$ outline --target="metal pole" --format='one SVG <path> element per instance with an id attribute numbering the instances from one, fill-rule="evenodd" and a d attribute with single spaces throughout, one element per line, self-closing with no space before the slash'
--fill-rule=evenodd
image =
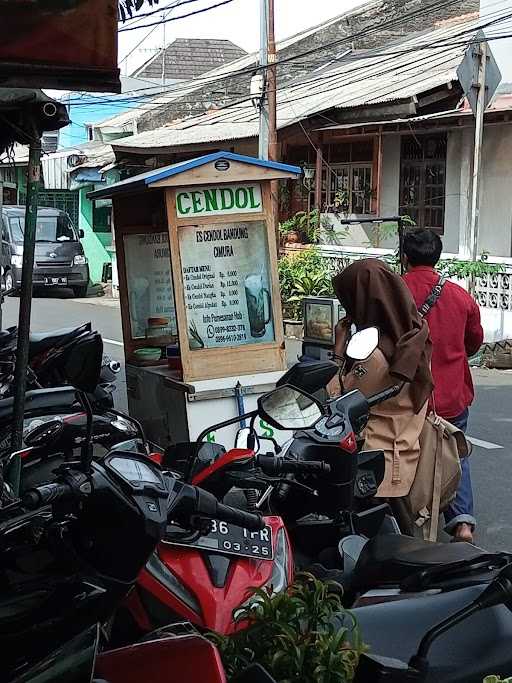
<path id="1" fill-rule="evenodd" d="M 28 359 L 33 273 L 38 196 L 40 177 L 41 141 L 38 133 L 33 125 L 33 138 L 30 145 L 27 175 L 27 187 L 22 269 L 22 276 L 19 311 L 18 334 L 14 383 L 13 421 L 11 439 L 11 446 L 13 450 L 19 450 L 22 445 L 26 382 Z"/>
<path id="2" fill-rule="evenodd" d="M 267 0 L 267 61 L 268 65 L 267 72 L 267 87 L 268 121 L 269 126 L 268 139 L 268 159 L 272 161 L 279 161 L 279 152 L 277 134 L 277 113 L 276 109 L 277 87 L 276 48 L 275 42 L 274 25 L 274 0 Z M 279 254 L 279 181 L 273 180 L 270 184 L 272 211 L 275 223 L 275 232 L 277 249 Z"/>
<path id="3" fill-rule="evenodd" d="M 162 73 L 161 78 L 162 86 L 166 85 L 165 84 L 165 77 L 166 73 L 165 69 L 166 47 L 166 34 L 165 13 L 163 13 L 161 19 L 162 17 L 163 37 L 162 62 Z"/>
<path id="4" fill-rule="evenodd" d="M 474 152 L 472 184 L 471 209 L 470 240 L 471 257 L 474 262 L 478 259 L 479 216 L 481 185 L 480 180 L 481 170 L 482 148 L 485 101 L 486 66 L 487 56 L 487 43 L 483 42 L 478 46 L 479 54 L 478 80 L 476 86 L 478 90 L 477 107 L 475 127 Z"/>
<path id="5" fill-rule="evenodd" d="M 275 46 L 274 23 L 274 0 L 267 0 L 268 18 L 267 62 L 268 63 L 267 76 L 267 89 L 268 105 L 269 127 L 269 145 L 268 158 L 273 161 L 277 161 L 279 156 L 278 152 L 276 99 L 277 89 L 276 44 Z"/>
<path id="6" fill-rule="evenodd" d="M 269 117 L 267 91 L 266 85 L 267 79 L 267 70 L 268 60 L 267 56 L 268 46 L 268 0 L 260 0 L 260 49 L 259 62 L 264 80 L 264 85 L 260 107 L 259 128 L 259 145 L 258 156 L 263 159 L 268 160 L 269 142 Z"/>

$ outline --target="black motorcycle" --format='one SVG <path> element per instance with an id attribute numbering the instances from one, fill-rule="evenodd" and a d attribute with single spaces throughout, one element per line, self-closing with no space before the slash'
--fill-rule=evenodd
<path id="1" fill-rule="evenodd" d="M 168 520 L 190 529 L 207 529 L 209 519 L 214 518 L 255 530 L 264 527 L 260 517 L 219 504 L 211 494 L 179 481 L 142 454 L 116 449 L 100 459 L 92 459 L 92 444 L 89 437 L 82 445 L 78 459 L 63 463 L 57 470 L 55 480 L 26 489 L 21 499 L 0 508 L 0 639 L 2 655 L 2 681 L 6 683 L 77 682 L 91 679 L 102 623 L 106 622 L 131 587 L 164 533 Z M 87 396 L 98 380 L 102 345 L 97 335 L 76 345 L 70 357 L 69 375 L 88 416 L 88 435 L 92 433 L 92 411 Z M 118 659 L 129 668 L 131 653 L 120 652 Z"/>

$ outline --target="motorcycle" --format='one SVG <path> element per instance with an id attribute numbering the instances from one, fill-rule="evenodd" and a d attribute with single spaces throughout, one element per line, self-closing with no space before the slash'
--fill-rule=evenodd
<path id="1" fill-rule="evenodd" d="M 234 618 L 237 610 L 247 605 L 255 588 L 264 589 L 271 595 L 285 590 L 293 580 L 294 564 L 288 533 L 281 517 L 267 514 L 264 518 L 266 526 L 257 533 L 247 534 L 245 530 L 223 523 L 215 523 L 207 536 L 198 533 L 191 535 L 174 525 L 168 525 L 163 539 L 139 576 L 136 586 L 129 596 L 114 625 L 114 630 L 119 634 L 121 624 L 124 628 L 124 636 L 133 639 L 133 633 L 146 632 L 184 618 L 201 628 L 228 634 L 244 626 Z M 199 469 L 188 481 L 212 493 L 217 499 L 226 501 L 234 486 L 242 500 L 235 499 L 228 501 L 235 507 L 244 507 L 251 512 L 257 512 L 257 492 L 253 487 L 268 486 L 261 477 L 288 471 L 295 472 L 316 469 L 329 470 L 325 463 L 289 463 L 289 469 L 280 458 L 257 456 L 250 450 L 233 449 L 225 452 L 220 446 L 222 452 L 209 469 Z M 172 469 L 175 461 L 171 448 L 162 460 L 162 467 Z M 220 447 L 213 444 L 189 444 L 193 451 L 197 445 L 206 451 L 218 451 Z M 126 626 L 131 622 L 135 628 L 126 635 Z"/>
<path id="2" fill-rule="evenodd" d="M 231 508 L 217 501 L 213 495 L 176 479 L 145 455 L 116 449 L 100 459 L 92 459 L 92 445 L 88 439 L 82 445 L 79 459 L 62 464 L 54 481 L 26 489 L 21 499 L 0 508 L 0 641 L 2 645 L 2 679 L 5 683 L 68 682 L 91 680 L 93 673 L 108 677 L 109 683 L 126 683 L 150 676 L 152 681 L 167 681 L 169 675 L 191 683 L 198 676 L 213 683 L 225 683 L 225 678 L 216 649 L 197 636 L 179 639 L 162 633 L 143 643 L 97 655 L 101 633 L 100 628 L 130 589 L 162 536 L 168 523 L 176 523 L 189 530 L 205 528 L 209 520 L 239 525 L 251 531 L 259 531 L 265 525 L 260 516 Z M 74 383 L 88 417 L 88 433 L 92 432 L 92 411 L 87 395 L 97 382 L 101 357 L 101 340 L 97 335 L 76 345 L 71 355 Z M 196 666 L 209 666 L 209 670 L 200 670 Z"/>
<path id="3" fill-rule="evenodd" d="M 27 370 L 27 389 L 35 389 L 63 386 L 66 382 L 62 369 L 68 353 L 82 339 L 93 332 L 91 323 L 86 323 L 77 327 L 31 334 L 29 341 L 29 366 Z M 4 331 L 0 332 L 0 399 L 9 398 L 13 393 L 14 372 L 17 338 L 17 327 L 11 327 Z M 97 408 L 106 409 L 113 407 L 113 393 L 115 389 L 114 381 L 121 367 L 120 362 L 111 360 L 107 355 L 103 355 L 100 380 L 91 397 L 92 404 Z"/>
<path id="4" fill-rule="evenodd" d="M 358 623 L 372 654 L 364 654 L 359 664 L 356 683 L 414 683 L 432 683 L 440 681 L 444 683 L 479 683 L 489 674 L 506 678 L 512 670 L 512 656 L 509 645 L 512 634 L 512 563 L 510 558 L 502 569 L 494 571 L 494 579 L 482 583 L 476 573 L 464 586 L 446 592 L 433 590 L 403 599 L 352 609 L 351 613 Z M 343 627 L 343 619 L 337 618 L 333 627 Z"/>

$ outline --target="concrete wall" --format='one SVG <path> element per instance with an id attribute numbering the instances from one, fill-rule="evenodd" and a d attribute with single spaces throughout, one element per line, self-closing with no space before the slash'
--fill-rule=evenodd
<path id="1" fill-rule="evenodd" d="M 443 241 L 444 251 L 451 253 L 458 253 L 459 249 L 459 234 L 461 199 L 460 177 L 461 159 L 461 135 L 460 131 L 448 132 L 447 141 L 446 178 L 445 203 L 445 216 Z"/>
<path id="2" fill-rule="evenodd" d="M 98 236 L 93 230 L 93 203 L 86 197 L 87 193 L 93 189 L 90 185 L 79 189 L 79 228 L 83 229 L 85 234 L 81 241 L 83 245 L 85 253 L 88 259 L 91 283 L 97 283 L 101 282 L 102 271 L 104 263 L 110 262 L 110 255 L 105 248 Z"/>
<path id="3" fill-rule="evenodd" d="M 508 257 L 512 255 L 511 247 L 512 215 L 512 124 L 504 124 L 497 126 L 486 126 L 484 132 L 482 178 L 482 193 L 481 197 L 479 246 L 481 251 L 488 251 L 491 256 Z"/>

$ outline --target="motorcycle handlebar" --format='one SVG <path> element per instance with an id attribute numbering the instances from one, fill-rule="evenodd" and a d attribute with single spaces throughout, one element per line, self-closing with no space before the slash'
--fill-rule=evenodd
<path id="1" fill-rule="evenodd" d="M 22 504 L 27 508 L 31 510 L 35 510 L 43 506 L 66 498 L 70 498 L 73 494 L 73 490 L 71 486 L 67 484 L 57 483 L 51 483 L 27 490 L 22 497 Z"/>
<path id="2" fill-rule="evenodd" d="M 261 516 L 231 507 L 218 502 L 214 495 L 205 490 L 189 485 L 183 485 L 185 497 L 191 500 L 191 505 L 186 512 L 182 513 L 189 517 L 194 514 L 234 524 L 253 531 L 259 530 L 265 528 L 265 522 Z"/>
<path id="3" fill-rule="evenodd" d="M 219 503 L 218 502 L 217 507 L 216 519 L 242 527 L 250 531 L 257 531 L 265 527 L 265 522 L 261 516 L 254 514 Z"/>
<path id="4" fill-rule="evenodd" d="M 328 474 L 331 470 L 330 466 L 322 461 L 305 461 L 289 460 L 272 456 L 259 455 L 257 458 L 257 463 L 266 474 L 305 473 L 321 473 Z"/>
<path id="5" fill-rule="evenodd" d="M 401 391 L 405 383 L 406 382 L 402 382 L 402 383 L 395 385 L 384 390 L 369 397 L 367 400 L 368 405 L 370 408 L 391 398 L 398 395 Z"/>

